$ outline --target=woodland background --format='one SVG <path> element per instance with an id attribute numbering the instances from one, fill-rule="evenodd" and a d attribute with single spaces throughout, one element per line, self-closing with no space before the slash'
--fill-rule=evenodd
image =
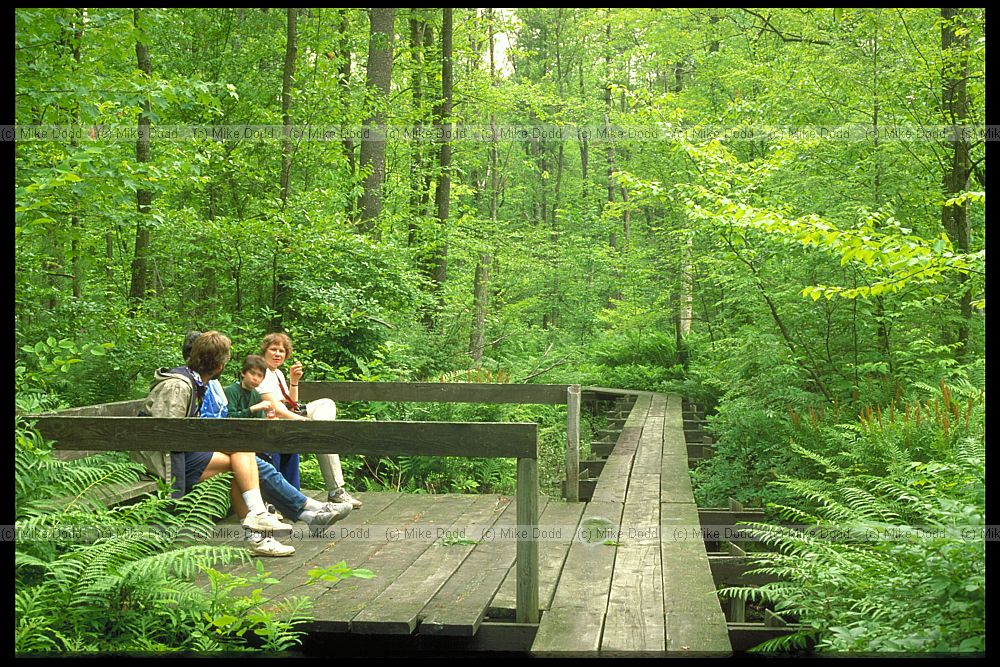
<path id="1" fill-rule="evenodd" d="M 178 365 L 185 330 L 217 328 L 232 337 L 237 361 L 271 329 L 288 331 L 311 380 L 539 381 L 675 392 L 708 405 L 718 453 L 693 472 L 699 504 L 718 507 L 731 497 L 793 519 L 983 526 L 985 484 L 985 143 L 975 133 L 900 139 L 893 128 L 982 127 L 985 123 L 985 11 L 981 9 L 65 9 L 15 10 L 15 125 L 74 127 L 77 134 L 61 141 L 22 137 L 15 143 L 15 385 L 20 412 L 141 397 L 156 367 Z M 943 540 L 828 553 L 815 546 L 794 546 L 830 556 L 778 564 L 795 584 L 776 593 L 834 650 L 981 650 L 984 646 L 984 541 Z M 433 491 L 509 491 L 514 476 L 510 462 L 346 457 L 354 487 Z M 350 418 L 538 420 L 542 425 L 544 490 L 558 488 L 562 414 L 542 407 L 368 405 L 343 411 Z M 175 127 L 277 126 L 274 139 L 163 138 L 157 129 Z M 292 129 L 311 127 L 392 128 L 386 141 L 302 139 Z M 500 128 L 561 129 L 567 139 L 510 139 Z M 670 140 L 607 140 L 600 130 L 674 132 Z M 447 141 L 447 131 L 473 126 L 498 129 L 496 139 Z M 754 135 L 761 128 L 855 128 L 850 137 L 812 132 Z M 46 445 L 18 422 L 18 448 L 45 457 Z M 19 519 L 36 491 L 19 467 Z M 25 564 L 23 593 L 46 578 Z M 108 140 L 115 127 L 130 130 L 133 140 Z M 439 137 L 407 141 L 402 130 Z"/>

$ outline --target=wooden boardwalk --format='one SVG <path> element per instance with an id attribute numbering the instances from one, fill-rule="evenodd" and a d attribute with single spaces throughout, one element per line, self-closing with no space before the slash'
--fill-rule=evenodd
<path id="1" fill-rule="evenodd" d="M 332 634 L 385 640 L 390 635 L 424 638 L 492 638 L 486 642 L 466 646 L 530 649 L 533 653 L 568 652 L 706 654 L 723 655 L 731 652 L 725 617 L 718 599 L 704 543 L 698 539 L 675 539 L 677 531 L 700 525 L 690 484 L 680 396 L 628 391 L 636 399 L 608 452 L 590 502 L 571 503 L 542 496 L 539 500 L 538 551 L 540 624 L 529 628 L 513 623 L 516 593 L 515 554 L 516 507 L 513 498 L 491 495 L 361 493 L 365 506 L 334 526 L 325 540 L 296 535 L 287 541 L 298 549 L 291 558 L 263 559 L 266 568 L 279 582 L 264 589 L 264 596 L 275 600 L 292 594 L 312 597 L 315 621 L 305 627 L 312 637 Z M 340 561 L 375 572 L 375 578 L 308 584 L 308 570 L 332 566 Z"/>

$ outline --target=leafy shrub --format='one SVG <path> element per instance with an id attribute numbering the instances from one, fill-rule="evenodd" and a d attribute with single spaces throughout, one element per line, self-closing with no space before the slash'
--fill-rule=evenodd
<path id="1" fill-rule="evenodd" d="M 978 401 L 962 434 L 948 429 L 944 420 L 925 420 L 917 426 L 900 421 L 863 421 L 860 427 L 847 430 L 821 453 L 796 444 L 791 447 L 802 478 L 780 475 L 775 484 L 791 493 L 795 501 L 774 508 L 785 520 L 841 535 L 846 533 L 869 541 L 821 539 L 818 535 L 758 523 L 755 534 L 777 552 L 756 556 L 757 570 L 781 577 L 781 581 L 754 588 L 725 589 L 722 594 L 773 603 L 776 610 L 796 616 L 804 629 L 794 635 L 766 642 L 760 650 L 770 650 L 813 642 L 820 651 L 981 651 L 985 650 L 985 452 L 983 424 L 984 403 Z M 901 431 L 915 440 L 936 443 L 930 451 L 900 446 Z M 914 460 L 912 454 L 933 453 L 935 460 Z"/>

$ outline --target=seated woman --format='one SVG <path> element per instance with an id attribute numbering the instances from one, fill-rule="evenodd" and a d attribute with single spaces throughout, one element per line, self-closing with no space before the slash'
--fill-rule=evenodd
<path id="1" fill-rule="evenodd" d="M 299 383 L 305 371 L 300 360 L 293 363 L 289 370 L 290 383 L 286 383 L 280 367 L 292 355 L 292 342 L 285 333 L 272 333 L 265 336 L 261 346 L 261 354 L 268 368 L 264 378 L 257 388 L 262 399 L 272 401 L 276 418 L 291 419 L 308 419 L 292 411 L 297 407 Z M 335 503 L 348 502 L 355 508 L 361 507 L 363 502 L 346 492 L 339 454 L 316 454 L 328 493 L 328 501 Z M 270 460 L 283 476 L 296 488 L 300 487 L 299 454 L 264 453 L 263 457 Z"/>

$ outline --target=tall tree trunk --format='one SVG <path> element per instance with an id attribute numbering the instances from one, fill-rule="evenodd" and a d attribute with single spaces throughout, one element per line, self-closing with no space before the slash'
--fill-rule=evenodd
<path id="1" fill-rule="evenodd" d="M 490 273 L 492 254 L 488 252 L 481 252 L 478 258 L 473 285 L 474 316 L 470 338 L 469 353 L 477 367 L 481 365 L 485 340 L 485 323 L 488 306 Z M 491 140 L 489 150 L 489 169 L 491 185 L 489 210 L 490 230 L 494 230 L 496 226 L 499 183 L 496 114 L 491 112 L 490 116 L 491 132 Z M 494 9 L 488 9 L 489 31 L 489 52 L 491 85 L 496 86 L 495 65 L 495 36 Z"/>
<path id="2" fill-rule="evenodd" d="M 581 163 L 581 168 L 582 172 L 581 179 L 582 183 L 581 198 L 586 201 L 588 189 L 588 183 L 589 139 L 585 131 L 581 137 L 580 143 Z M 584 84 L 584 76 L 583 59 L 581 58 L 579 69 L 579 85 L 581 102 L 585 102 L 587 97 Z"/>
<path id="3" fill-rule="evenodd" d="M 291 134 L 291 127 L 292 85 L 294 77 L 297 51 L 297 8 L 287 8 L 287 23 L 285 56 L 282 80 L 282 94 L 281 98 L 282 108 L 283 137 L 282 144 L 282 158 L 280 178 L 280 191 L 281 207 L 284 211 L 290 192 L 290 181 L 293 145 Z"/>
<path id="4" fill-rule="evenodd" d="M 293 146 L 291 131 L 292 84 L 294 80 L 297 51 L 297 8 L 287 8 L 286 39 L 285 55 L 282 76 L 282 93 L 281 97 L 283 130 L 281 166 L 279 184 L 280 210 L 284 212 L 290 192 L 291 173 Z M 272 257 L 272 285 L 271 308 L 274 313 L 268 327 L 270 331 L 281 331 L 281 323 L 288 307 L 288 277 L 283 261 L 291 240 L 282 232 Z"/>
<path id="5" fill-rule="evenodd" d="M 422 110 L 425 54 L 424 49 L 424 33 L 431 30 L 420 14 L 421 10 L 411 7 L 409 22 L 410 32 L 411 76 L 412 106 L 417 115 L 413 127 L 415 136 L 421 136 L 423 125 Z M 412 247 L 416 243 L 417 229 L 416 221 L 426 215 L 424 208 L 426 201 L 426 194 L 422 192 L 425 176 L 424 149 L 422 141 L 416 140 L 411 143 L 410 202 L 411 213 L 408 225 L 407 246 Z"/>
<path id="6" fill-rule="evenodd" d="M 453 59 L 452 48 L 453 26 L 453 9 L 443 7 L 442 44 L 442 100 L 438 117 L 443 133 L 443 139 L 440 148 L 440 174 L 435 195 L 435 199 L 440 236 L 435 251 L 432 276 L 436 292 L 440 292 L 447 277 L 448 231 L 448 223 L 450 211 L 450 196 L 452 149 L 451 143 L 453 96 Z"/>
<path id="7" fill-rule="evenodd" d="M 129 297 L 132 302 L 143 299 L 145 295 L 149 247 L 151 241 L 149 228 L 145 220 L 150 211 L 152 198 L 152 191 L 140 188 L 136 191 L 137 211 L 137 222 Z M 141 165 L 150 161 L 150 105 L 147 97 L 143 102 L 143 110 L 138 121 L 138 136 L 136 144 L 136 161 Z M 135 46 L 138 68 L 147 78 L 151 78 L 152 68 L 149 51 L 141 37 L 137 37 Z M 140 20 L 140 9 L 133 9 L 133 24 L 138 32 Z"/>
<path id="8" fill-rule="evenodd" d="M 366 121 L 365 126 L 371 133 L 368 140 L 362 142 L 360 161 L 363 169 L 369 168 L 364 184 L 361 199 L 361 230 L 365 232 L 376 232 L 375 221 L 382 209 L 382 190 L 385 178 L 385 117 L 383 110 L 390 91 L 391 81 L 395 8 L 376 7 L 370 10 L 370 34 L 367 71 L 367 90 L 374 99 L 375 109 Z"/>
<path id="9" fill-rule="evenodd" d="M 71 244 L 72 292 L 74 299 L 80 299 L 82 292 L 82 271 L 81 240 L 82 232 L 78 212 L 80 204 L 78 196 L 74 196 L 74 211 L 71 217 Z M 81 51 L 83 35 L 83 10 L 78 8 L 72 26 L 73 37 L 72 50 L 73 58 L 78 69 L 81 62 Z M 80 112 L 79 101 L 74 105 L 73 118 L 73 126 L 80 126 Z M 74 153 L 79 144 L 74 132 L 71 138 L 71 146 Z"/>
<path id="10" fill-rule="evenodd" d="M 340 56 L 340 65 L 339 76 L 343 113 L 346 114 L 350 108 L 350 87 L 352 55 L 348 31 L 349 25 L 348 9 L 341 9 L 340 13 L 341 19 L 339 29 L 338 51 Z M 348 136 L 342 142 L 352 182 L 357 173 L 355 147 L 353 139 Z M 352 221 L 357 223 L 357 212 L 356 203 L 352 197 L 349 202 L 348 218 Z"/>
<path id="11" fill-rule="evenodd" d="M 942 8 L 941 44 L 944 57 L 942 75 L 942 109 L 946 122 L 955 129 L 955 135 L 949 143 L 950 165 L 943 175 L 943 187 L 946 200 L 967 189 L 971 171 L 970 144 L 960 129 L 968 123 L 970 109 L 967 91 L 967 81 L 969 77 L 968 45 L 968 34 L 965 22 L 965 10 L 958 8 Z M 970 227 L 966 203 L 960 205 L 942 206 L 942 224 L 956 251 L 960 253 L 968 253 L 970 242 Z M 968 277 L 959 273 L 958 282 L 961 321 L 955 334 L 957 340 L 962 346 L 960 354 L 965 357 L 969 352 L 970 321 L 972 316 L 971 295 L 967 285 Z"/>

